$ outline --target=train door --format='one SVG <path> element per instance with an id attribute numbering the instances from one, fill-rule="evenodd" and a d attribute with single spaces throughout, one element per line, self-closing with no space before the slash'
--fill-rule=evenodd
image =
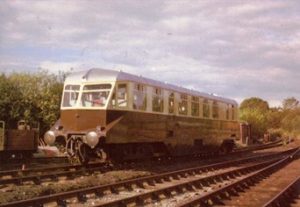
<path id="1" fill-rule="evenodd" d="M 5 137 L 5 123 L 4 121 L 0 121 L 0 151 L 3 151 L 4 149 L 4 143 L 5 139 L 4 141 Z"/>

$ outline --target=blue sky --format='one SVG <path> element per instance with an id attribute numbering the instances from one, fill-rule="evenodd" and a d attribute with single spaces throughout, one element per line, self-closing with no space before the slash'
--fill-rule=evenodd
<path id="1" fill-rule="evenodd" d="M 55 73 L 61 70 L 83 70 L 95 67 L 123 70 L 131 73 L 138 74 L 158 80 L 169 82 L 189 88 L 233 98 L 239 101 L 249 97 L 256 96 L 265 99 L 272 105 L 279 105 L 284 98 L 293 96 L 300 100 L 300 60 L 300 1 L 255 1 L 223 1 L 219 0 L 197 1 L 192 0 L 182 1 L 163 1 L 159 0 L 143 1 L 134 0 L 128 1 L 105 0 L 99 1 L 70 1 L 66 0 L 36 1 L 2 0 L 0 10 L 0 72 L 23 71 L 33 72 L 43 68 Z"/>

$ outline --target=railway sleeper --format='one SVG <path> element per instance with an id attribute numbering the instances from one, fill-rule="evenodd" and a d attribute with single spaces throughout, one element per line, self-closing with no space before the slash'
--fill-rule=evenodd
<path id="1" fill-rule="evenodd" d="M 249 183 L 246 181 L 252 181 L 251 184 L 253 185 L 257 182 L 259 182 L 259 179 L 254 179 L 260 176 L 257 176 L 262 174 L 265 176 L 267 176 L 273 173 L 273 172 L 286 165 L 293 157 L 291 156 L 270 165 L 270 166 L 265 167 L 261 170 L 258 170 L 258 172 L 251 174 L 240 180 L 235 181 L 232 183 L 219 189 L 216 191 L 211 192 L 197 198 L 189 202 L 183 204 L 181 207 L 186 206 L 193 206 L 200 203 L 201 206 L 201 203 L 213 205 L 218 203 L 214 203 L 212 199 L 214 196 L 219 195 L 225 191 L 232 190 L 236 191 L 238 195 L 238 193 L 241 191 L 241 187 L 244 191 L 242 183 Z"/>
<path id="2" fill-rule="evenodd" d="M 62 207 L 67 207 L 67 201 L 64 199 L 57 199 L 56 204 L 57 202 L 57 206 Z"/>
<path id="3" fill-rule="evenodd" d="M 34 184 L 39 185 L 41 184 L 41 181 L 40 176 L 39 178 L 38 176 L 33 179 Z"/>
<path id="4" fill-rule="evenodd" d="M 184 190 L 183 191 L 182 187 L 178 187 L 174 189 L 179 193 L 183 192 Z M 197 181 L 193 182 L 193 185 L 198 182 L 200 183 L 198 179 Z M 252 167 L 248 167 L 248 168 L 253 170 L 256 168 Z M 267 164 L 258 164 L 259 166 L 263 166 Z M 231 174 L 229 173 L 231 172 L 227 173 L 229 172 L 223 174 L 227 175 Z M 270 163 L 270 161 L 266 161 L 268 162 L 264 162 L 266 163 Z M 142 183 L 143 186 L 143 182 L 139 182 L 137 183 Z"/>
<path id="5" fill-rule="evenodd" d="M 119 194 L 119 191 L 117 187 L 111 187 L 110 189 L 111 193 L 115 194 Z"/>

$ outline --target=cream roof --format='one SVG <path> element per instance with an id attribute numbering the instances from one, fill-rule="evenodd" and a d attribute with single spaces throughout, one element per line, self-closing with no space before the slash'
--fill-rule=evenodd
<path id="1" fill-rule="evenodd" d="M 154 80 L 140 76 L 134 75 L 121 71 L 110 70 L 106 69 L 94 68 L 86 71 L 82 71 L 71 73 L 73 74 L 68 75 L 65 81 L 66 84 L 70 83 L 74 84 L 75 83 L 100 82 L 107 81 L 111 82 L 112 81 L 131 81 L 162 88 L 176 92 L 190 94 L 190 95 L 204 97 L 210 99 L 228 103 L 235 105 L 238 103 L 234 100 L 217 96 L 210 94 L 196 91 L 170 84 Z"/>

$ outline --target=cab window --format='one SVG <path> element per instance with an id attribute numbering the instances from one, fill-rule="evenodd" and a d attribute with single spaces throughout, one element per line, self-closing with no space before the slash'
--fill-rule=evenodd
<path id="1" fill-rule="evenodd" d="M 111 90 L 111 84 L 97 84 L 93 85 L 85 85 L 83 88 L 81 100 L 81 103 L 83 107 L 104 107 L 106 104 L 107 103 L 109 94 Z"/>
<path id="2" fill-rule="evenodd" d="M 77 103 L 79 95 L 79 93 L 80 85 L 66 85 L 64 89 L 62 105 L 62 107 L 74 107 Z"/>

